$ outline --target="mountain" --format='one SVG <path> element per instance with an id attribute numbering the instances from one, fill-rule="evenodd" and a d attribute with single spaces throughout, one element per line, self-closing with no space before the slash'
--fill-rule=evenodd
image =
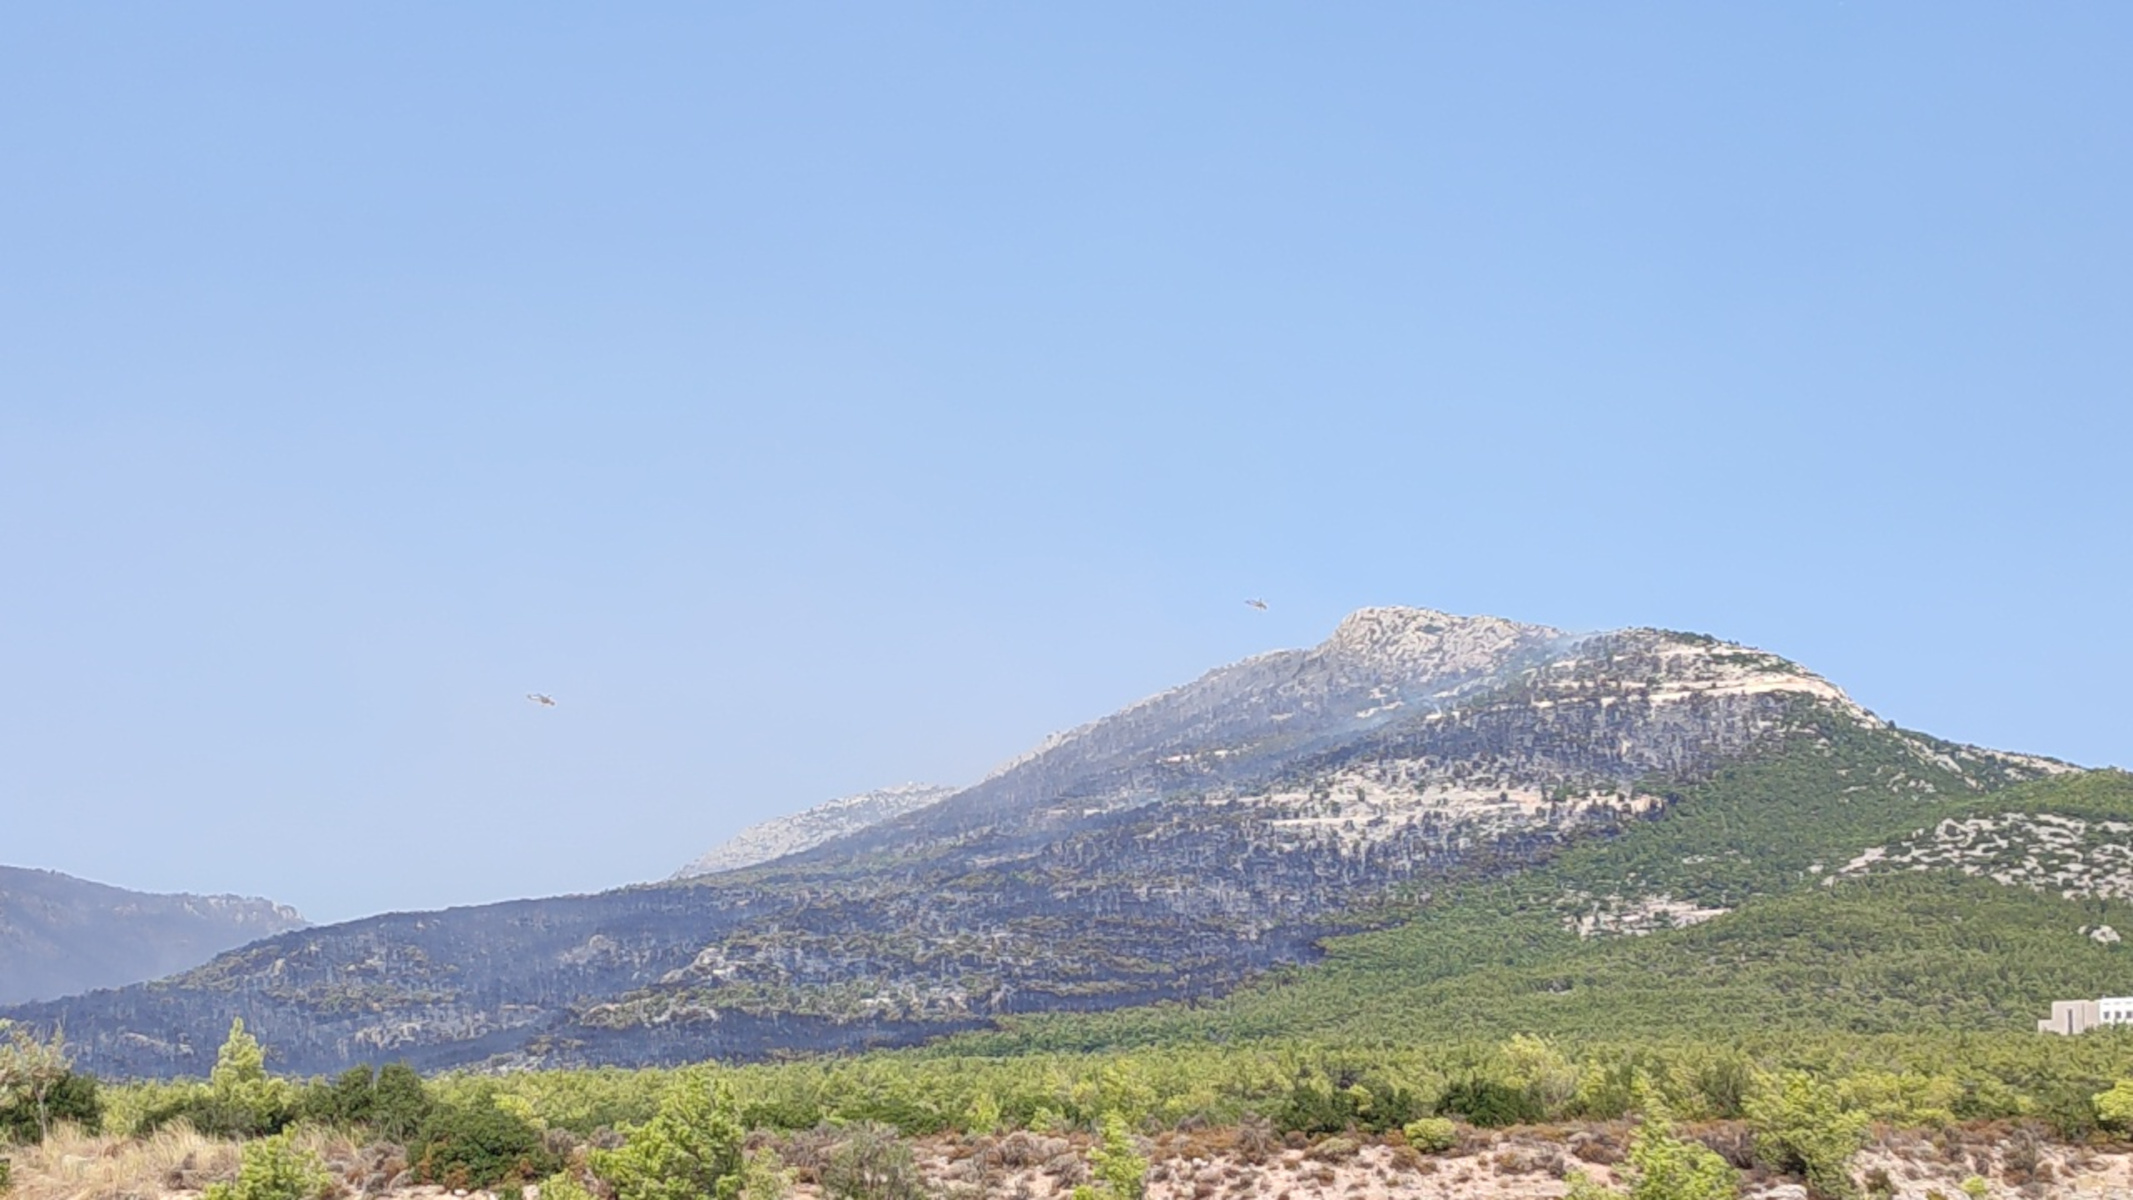
<path id="1" fill-rule="evenodd" d="M 1776 1046 L 1835 1035 L 1935 1034 L 1912 1042 L 1928 1059 L 1945 1052 L 1947 1034 L 1999 1034 L 2017 1048 L 2054 1000 L 2127 994 L 2133 985 L 2133 855 L 2133 773 L 2056 770 L 2034 781 L 1981 794 L 1956 787 L 1865 730 L 1832 723 L 1806 726 L 1697 782 L 1668 792 L 1666 817 L 1582 844 L 1525 873 L 1454 881 L 1382 928 L 1331 938 L 1312 967 L 1254 982 L 1212 1003 L 1011 1018 L 1005 1030 L 955 1039 L 945 1051 L 985 1055 L 1264 1039 L 1311 1044 L 1495 1041 L 1521 1034 L 1617 1044 L 1644 1041 Z"/>
<path id="2" fill-rule="evenodd" d="M 296 910 L 254 898 L 141 893 L 87 881 L 49 871 L 0 866 L 0 1004 L 11 1004 L 136 983 L 199 965 L 219 953 L 263 937 L 305 927 Z"/>
<path id="3" fill-rule="evenodd" d="M 752 825 L 683 867 L 671 878 L 679 880 L 752 866 L 796 853 L 927 806 L 954 794 L 958 789 L 943 786 L 909 783 L 835 799 L 798 813 Z"/>
<path id="4" fill-rule="evenodd" d="M 1518 898 L 1549 944 L 1691 924 L 1798 880 L 1813 854 L 1833 870 L 1921 811 L 2070 770 L 2049 760 L 1952 744 L 1898 729 L 1860 707 L 1834 684 L 1779 656 L 1700 635 L 1640 628 L 1579 637 L 1546 627 L 1418 609 L 1378 608 L 1353 613 L 1319 647 L 1255 656 L 1048 741 L 970 788 L 774 860 L 616 892 L 377 918 L 280 935 L 157 983 L 15 1010 L 9 1015 L 64 1026 L 84 1065 L 110 1075 L 202 1073 L 234 1015 L 302 1073 L 400 1057 L 422 1066 L 658 1062 L 870 1047 L 1045 1017 L 1225 996 L 1274 968 L 1318 961 L 1346 930 L 1423 928 L 1443 916 L 1430 900 L 1569 870 L 1606 846 L 1622 856 Z M 1437 969 L 1424 957 L 1403 960 L 1409 974 Z M 1442 950 L 1447 969 L 1474 947 Z M 1756 844 L 1711 855 L 1735 836 Z"/>

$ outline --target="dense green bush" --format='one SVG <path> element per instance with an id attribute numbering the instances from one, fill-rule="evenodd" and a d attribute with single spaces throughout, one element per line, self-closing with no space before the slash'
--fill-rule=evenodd
<path id="1" fill-rule="evenodd" d="M 304 1120 L 348 1131 L 363 1132 L 404 1144 L 417 1137 L 432 1113 L 435 1104 L 419 1075 L 403 1062 L 395 1062 L 375 1071 L 367 1065 L 350 1068 L 330 1081 L 317 1081 L 302 1091 L 296 1110 Z"/>
<path id="2" fill-rule="evenodd" d="M 1279 1129 L 1309 1133 L 1335 1133 L 1357 1128 L 1378 1132 L 1398 1128 L 1430 1111 L 1416 1089 L 1380 1076 L 1330 1078 L 1311 1071 L 1297 1079 L 1272 1117 Z"/>
<path id="3" fill-rule="evenodd" d="M 1453 1079 L 1439 1103 L 1440 1110 L 1458 1115 L 1477 1127 L 1496 1127 L 1539 1122 L 1546 1114 L 1537 1097 L 1518 1083 L 1477 1071 Z"/>
<path id="4" fill-rule="evenodd" d="M 612 1151 L 595 1151 L 590 1159 L 593 1171 L 613 1189 L 616 1200 L 738 1200 L 746 1183 L 743 1127 L 731 1091 L 713 1078 L 708 1068 L 678 1071 L 650 1122 L 628 1132 L 624 1145 Z"/>
<path id="5" fill-rule="evenodd" d="M 1410 1122 L 1403 1127 L 1403 1134 L 1408 1144 L 1418 1151 L 1427 1154 L 1441 1154 L 1454 1148 L 1458 1143 L 1459 1137 L 1457 1124 L 1449 1119 L 1441 1117 L 1427 1117 Z"/>
<path id="6" fill-rule="evenodd" d="M 556 1155 L 545 1146 L 540 1130 L 525 1119 L 498 1106 L 491 1096 L 460 1103 L 434 1107 L 422 1126 L 409 1153 L 417 1173 L 424 1180 L 453 1188 L 490 1188 L 505 1182 L 528 1183 L 553 1173 L 561 1165 Z"/>
<path id="7" fill-rule="evenodd" d="M 2120 1079 L 2110 1089 L 2092 1095 L 2092 1106 L 2102 1124 L 2120 1133 L 2133 1131 L 2133 1079 Z"/>
<path id="8" fill-rule="evenodd" d="M 0 1142 L 28 1142 L 40 1139 L 44 1128 L 63 1123 L 70 1124 L 92 1133 L 101 1131 L 103 1119 L 103 1099 L 98 1081 L 93 1076 L 69 1071 L 56 1081 L 44 1095 L 41 1103 L 26 1095 L 0 1104 Z"/>
<path id="9" fill-rule="evenodd" d="M 1838 1084 L 1798 1071 L 1788 1071 L 1762 1082 L 1747 1102 L 1748 1119 L 1755 1134 L 1757 1153 L 1776 1169 L 1803 1176 L 1811 1193 L 1828 1200 L 1846 1200 L 1857 1193 L 1849 1174 L 1849 1161 L 1864 1144 L 1871 1120 L 1866 1113 L 1845 1107 Z"/>
<path id="10" fill-rule="evenodd" d="M 302 1091 L 298 1105 L 299 1116 L 305 1121 L 344 1130 L 366 1127 L 371 1120 L 375 1072 L 367 1064 L 347 1069 L 330 1081 L 316 1081 Z"/>

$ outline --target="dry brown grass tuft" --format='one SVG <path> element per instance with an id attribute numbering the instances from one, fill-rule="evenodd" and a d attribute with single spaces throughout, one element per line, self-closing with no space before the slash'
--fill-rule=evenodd
<path id="1" fill-rule="evenodd" d="M 170 1126 L 142 1138 L 86 1134 L 68 1125 L 58 1128 L 41 1144 L 10 1152 L 14 1162 L 9 1200 L 152 1200 L 170 1190 L 201 1188 L 212 1182 L 235 1179 L 240 1156 L 237 1143 L 204 1137 L 183 1124 Z"/>

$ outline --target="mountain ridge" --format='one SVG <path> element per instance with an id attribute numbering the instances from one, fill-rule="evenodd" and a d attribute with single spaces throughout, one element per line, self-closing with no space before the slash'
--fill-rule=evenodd
<path id="1" fill-rule="evenodd" d="M 667 879 L 677 881 L 756 865 L 810 849 L 825 842 L 937 802 L 960 789 L 938 785 L 907 783 L 836 798 L 804 810 L 754 824 L 680 868 Z"/>
<path id="2" fill-rule="evenodd" d="M 1639 628 L 1591 635 L 1425 609 L 1361 609 L 1318 646 L 1243 659 L 1050 739 L 968 789 L 772 860 L 612 893 L 381 918 L 277 937 L 156 984 L 18 1011 L 30 1020 L 63 1021 L 87 1065 L 118 1074 L 203 1071 L 219 1033 L 237 1015 L 305 1072 L 402 1056 L 422 1067 L 664 1062 L 901 1044 L 1028 1014 L 1091 1011 L 1220 996 L 1270 969 L 1316 961 L 1323 937 L 1353 928 L 1390 899 L 1462 878 L 1516 877 L 1579 844 L 1670 819 L 1677 797 L 1776 746 L 1817 743 L 1895 780 L 1872 797 L 1977 793 L 2047 774 L 2046 760 L 1948 744 L 1900 730 L 1863 709 L 1834 684 L 1779 656 L 1705 636 Z M 1598 919 L 1647 920 L 1641 891 Z"/>
<path id="3" fill-rule="evenodd" d="M 21 1003 L 141 982 L 191 967 L 247 942 L 308 924 L 295 909 L 256 897 L 139 892 L 43 869 L 0 866 L 0 1004 Z"/>

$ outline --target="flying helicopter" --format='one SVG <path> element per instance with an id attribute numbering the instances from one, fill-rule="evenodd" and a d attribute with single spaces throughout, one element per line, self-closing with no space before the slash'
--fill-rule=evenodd
<path id="1" fill-rule="evenodd" d="M 1269 606 L 1263 599 L 1252 598 L 1244 601 L 1246 605 L 1256 610 L 1263 611 L 1268 610 Z"/>
<path id="2" fill-rule="evenodd" d="M 556 701 L 549 695 L 537 692 L 527 694 L 527 699 L 545 707 L 556 707 Z"/>

